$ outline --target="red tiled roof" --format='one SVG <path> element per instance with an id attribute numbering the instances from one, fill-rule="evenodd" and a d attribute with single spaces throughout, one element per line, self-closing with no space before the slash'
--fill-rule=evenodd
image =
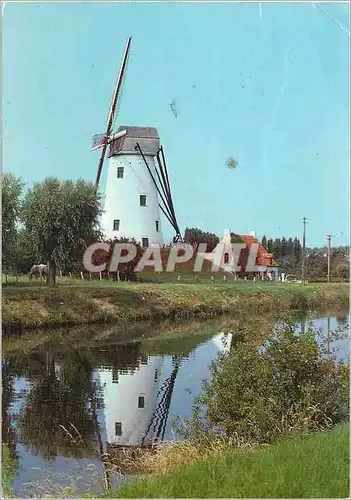
<path id="1" fill-rule="evenodd" d="M 249 250 L 252 244 L 259 244 L 258 248 L 257 255 L 256 265 L 261 266 L 279 266 L 274 259 L 272 253 L 268 253 L 266 249 L 262 245 L 256 238 L 250 235 L 238 235 L 246 245 L 248 250 Z"/>

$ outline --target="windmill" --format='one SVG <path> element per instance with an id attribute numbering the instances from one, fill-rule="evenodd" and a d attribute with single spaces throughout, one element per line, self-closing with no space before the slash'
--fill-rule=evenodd
<path id="1" fill-rule="evenodd" d="M 160 217 L 160 209 L 175 231 L 174 242 L 182 241 L 178 224 L 175 213 L 164 152 L 156 128 L 150 127 L 120 126 L 117 131 L 113 132 L 118 100 L 123 83 L 131 44 L 131 36 L 127 41 L 108 116 L 106 133 L 93 136 L 92 150 L 101 149 L 101 153 L 97 169 L 96 188 L 98 188 L 106 153 L 109 147 L 109 160 L 104 212 L 102 219 L 103 230 L 107 239 L 133 238 L 145 247 L 152 245 L 163 245 L 163 241 Z"/>

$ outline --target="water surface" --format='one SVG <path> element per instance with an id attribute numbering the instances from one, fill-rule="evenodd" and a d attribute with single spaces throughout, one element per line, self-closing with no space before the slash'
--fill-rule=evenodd
<path id="1" fill-rule="evenodd" d="M 64 487 L 66 493 L 89 492 L 97 493 L 104 490 L 103 464 L 99 458 L 105 453 L 111 453 L 123 446 L 147 445 L 158 440 L 172 440 L 176 438 L 172 425 L 173 419 L 179 414 L 184 420 L 190 417 L 193 400 L 200 393 L 202 381 L 209 376 L 209 365 L 219 354 L 230 349 L 233 328 L 225 331 L 217 326 L 206 325 L 202 331 L 186 335 L 174 334 L 171 343 L 162 337 L 157 340 L 141 339 L 119 344 L 110 340 L 105 346 L 102 342 L 86 348 L 71 348 L 65 344 L 61 350 L 49 346 L 29 352 L 12 351 L 3 360 L 3 439 L 18 458 L 17 478 L 13 486 L 15 495 L 20 497 L 43 496 L 50 493 L 62 494 Z M 296 327 L 299 332 L 314 328 L 320 331 L 319 342 L 330 351 L 335 350 L 337 359 L 348 359 L 349 351 L 348 338 L 331 339 L 333 331 L 346 329 L 349 322 L 349 312 L 341 312 L 337 315 L 297 321 Z"/>

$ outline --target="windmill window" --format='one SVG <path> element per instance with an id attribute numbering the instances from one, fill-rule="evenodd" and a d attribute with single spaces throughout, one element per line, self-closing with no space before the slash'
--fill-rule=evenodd
<path id="1" fill-rule="evenodd" d="M 124 167 L 117 167 L 117 178 L 123 178 L 124 176 Z"/>
<path id="2" fill-rule="evenodd" d="M 148 356 L 142 355 L 140 361 L 142 365 L 147 365 L 148 363 Z"/>
<path id="3" fill-rule="evenodd" d="M 116 422 L 115 425 L 115 435 L 118 436 L 122 436 L 122 423 L 120 422 Z"/>
<path id="4" fill-rule="evenodd" d="M 147 247 L 149 246 L 149 242 L 148 238 L 142 238 L 142 247 Z"/>
<path id="5" fill-rule="evenodd" d="M 120 225 L 120 221 L 119 219 L 115 219 L 113 222 L 113 230 L 115 231 L 119 231 Z"/>
<path id="6" fill-rule="evenodd" d="M 147 206 L 147 195 L 143 194 L 141 195 L 140 196 L 140 206 Z"/>
<path id="7" fill-rule="evenodd" d="M 229 255 L 230 254 L 226 253 L 224 255 L 224 264 L 229 264 Z"/>
<path id="8" fill-rule="evenodd" d="M 155 221 L 156 228 L 156 232 L 159 232 L 159 221 L 157 221 L 159 220 Z"/>
<path id="9" fill-rule="evenodd" d="M 144 408 L 144 402 L 145 404 L 144 396 L 139 396 L 138 401 L 138 408 Z"/>
<path id="10" fill-rule="evenodd" d="M 154 381 L 155 383 L 158 379 L 158 371 L 159 370 L 155 369 Z"/>

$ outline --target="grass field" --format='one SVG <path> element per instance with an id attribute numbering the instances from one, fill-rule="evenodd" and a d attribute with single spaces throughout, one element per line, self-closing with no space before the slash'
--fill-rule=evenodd
<path id="1" fill-rule="evenodd" d="M 121 487 L 117 494 L 121 498 L 276 498 L 344 498 L 349 496 L 349 427 L 346 423 L 329 432 L 304 438 L 282 441 L 270 447 L 253 449 L 247 451 L 229 450 L 218 456 L 205 458 L 151 479 L 143 479 Z M 111 493 L 110 497 L 116 497 L 116 493 Z"/>
<path id="2" fill-rule="evenodd" d="M 349 299 L 349 284 L 285 284 L 277 282 L 263 282 L 223 280 L 218 276 L 213 283 L 209 279 L 190 282 L 146 283 L 119 282 L 105 280 L 90 281 L 65 278 L 59 279 L 56 287 L 48 287 L 45 283 L 22 281 L 9 283 L 3 286 L 2 309 L 4 331 L 97 323 L 119 323 L 123 324 L 142 321 L 170 319 L 207 318 L 225 314 L 232 315 L 242 311 L 261 313 L 276 311 L 313 309 L 322 310 L 327 308 L 348 307 Z"/>

